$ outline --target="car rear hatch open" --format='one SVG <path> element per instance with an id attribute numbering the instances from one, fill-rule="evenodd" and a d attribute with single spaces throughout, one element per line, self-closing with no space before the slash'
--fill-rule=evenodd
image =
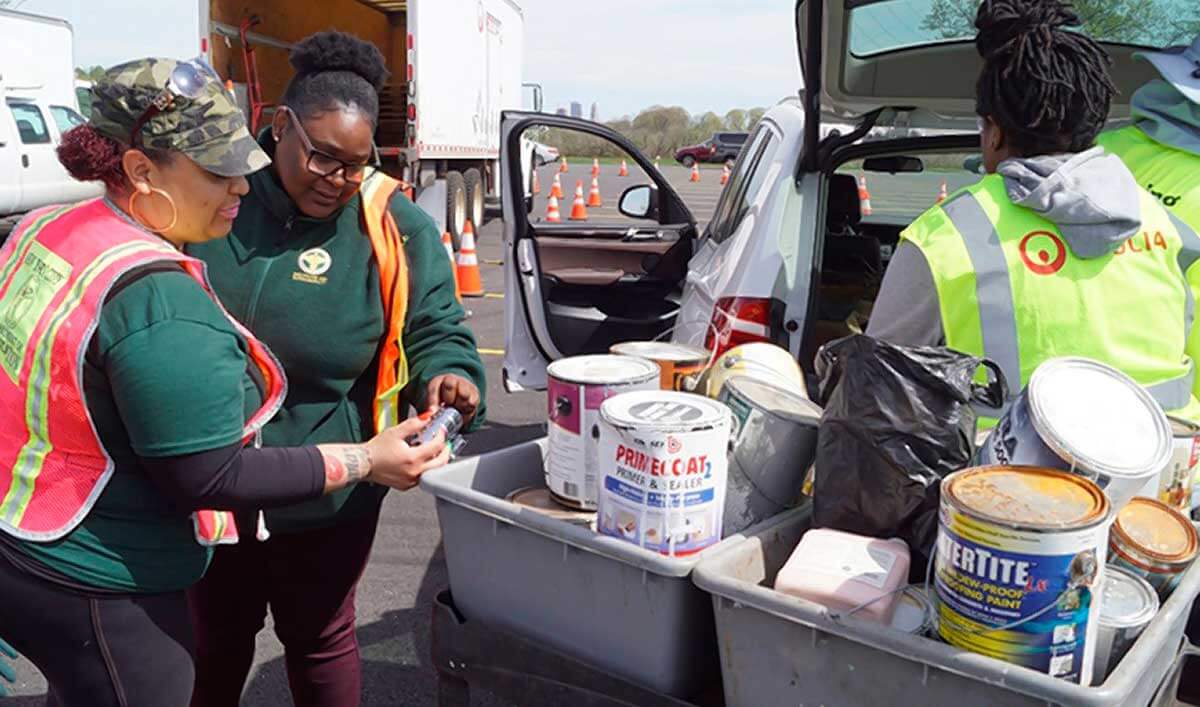
<path id="1" fill-rule="evenodd" d="M 818 87 L 814 95 L 806 96 L 806 110 L 811 118 L 819 111 L 849 122 L 879 108 L 886 108 L 875 125 L 933 130 L 975 131 L 975 85 L 982 63 L 973 43 L 977 0 L 799 0 L 796 7 L 798 41 L 806 88 Z M 1098 39 L 1113 59 L 1112 76 L 1119 90 L 1110 115 L 1115 122 L 1129 117 L 1129 99 L 1139 86 L 1158 75 L 1148 62 L 1132 60 L 1134 51 L 1188 42 L 1191 38 L 1186 23 L 1150 21 L 1156 17 L 1177 18 L 1189 11 L 1183 8 L 1184 0 L 1144 0 L 1138 3 L 1087 3 L 1094 8 L 1078 10 L 1085 25 L 1080 30 Z"/>

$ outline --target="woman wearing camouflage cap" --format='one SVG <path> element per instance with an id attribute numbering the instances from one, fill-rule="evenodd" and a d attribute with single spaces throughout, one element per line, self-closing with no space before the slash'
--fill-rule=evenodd
<path id="1" fill-rule="evenodd" d="M 222 309 L 208 285 L 203 264 L 183 253 L 183 247 L 227 236 L 248 187 L 246 176 L 270 163 L 248 132 L 240 113 L 204 62 L 148 59 L 113 67 L 94 87 L 93 118 L 64 136 L 58 157 L 77 179 L 104 181 L 106 197 L 82 204 L 46 208 L 26 216 L 0 252 L 0 567 L 0 634 L 37 666 L 49 681 L 51 705 L 188 705 L 193 685 L 193 639 L 183 590 L 201 577 L 210 562 L 213 544 L 235 542 L 238 529 L 227 512 L 308 501 L 364 479 L 388 486 L 410 488 L 424 469 L 444 463 L 449 453 L 439 441 L 411 448 L 403 441 L 420 429 L 420 422 L 401 424 L 364 443 L 265 449 L 249 446 L 281 405 L 288 386 L 272 353 Z M 256 532 L 243 523 L 242 537 Z"/>

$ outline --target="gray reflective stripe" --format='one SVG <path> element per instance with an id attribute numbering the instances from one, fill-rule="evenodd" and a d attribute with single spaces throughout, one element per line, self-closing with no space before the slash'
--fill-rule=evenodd
<path id="1" fill-rule="evenodd" d="M 942 208 L 961 235 L 973 267 L 976 280 L 976 295 L 978 303 L 984 355 L 1000 366 L 1007 380 L 1011 396 L 1016 394 L 1022 386 L 1017 327 L 1014 303 L 1007 262 L 994 226 L 973 194 L 964 192 L 945 204 Z"/>
<path id="2" fill-rule="evenodd" d="M 1145 388 L 1165 411 L 1179 410 L 1187 406 L 1190 402 L 1195 374 L 1195 362 L 1189 362 L 1189 371 L 1182 376 L 1149 386 Z"/>
<path id="3" fill-rule="evenodd" d="M 1185 323 L 1185 339 L 1190 336 L 1194 319 L 1194 295 L 1187 277 L 1188 270 L 1200 259 L 1200 236 L 1189 226 L 1168 209 L 1162 207 L 1179 234 L 1182 242 L 1182 247 L 1177 259 L 1183 277 L 1186 296 Z"/>

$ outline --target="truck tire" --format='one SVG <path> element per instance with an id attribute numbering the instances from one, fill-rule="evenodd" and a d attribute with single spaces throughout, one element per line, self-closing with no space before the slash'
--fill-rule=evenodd
<path id="1" fill-rule="evenodd" d="M 461 239 L 463 226 L 468 216 L 467 211 L 467 197 L 464 179 L 462 173 L 451 171 L 446 173 L 447 199 L 446 227 L 451 236 L 454 248 L 456 252 L 461 249 Z"/>
<path id="2" fill-rule="evenodd" d="M 696 162 L 695 158 L 691 155 L 686 155 L 681 159 L 681 164 L 685 167 L 689 169 L 694 166 Z"/>
<path id="3" fill-rule="evenodd" d="M 467 215 L 471 221 L 477 236 L 480 228 L 483 224 L 484 218 L 484 207 L 485 189 L 480 171 L 474 167 L 463 172 L 466 193 Z"/>

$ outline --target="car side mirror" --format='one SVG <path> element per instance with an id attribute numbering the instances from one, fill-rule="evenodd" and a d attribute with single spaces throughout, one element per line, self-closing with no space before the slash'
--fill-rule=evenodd
<path id="1" fill-rule="evenodd" d="M 625 190 L 619 200 L 618 209 L 620 213 L 631 218 L 646 219 L 656 219 L 658 215 L 658 198 L 657 189 L 650 185 L 636 185 Z"/>
<path id="2" fill-rule="evenodd" d="M 873 157 L 863 160 L 863 171 L 881 172 L 893 174 L 902 173 L 919 173 L 924 171 L 924 164 L 920 158 L 900 155 L 893 156 Z"/>

